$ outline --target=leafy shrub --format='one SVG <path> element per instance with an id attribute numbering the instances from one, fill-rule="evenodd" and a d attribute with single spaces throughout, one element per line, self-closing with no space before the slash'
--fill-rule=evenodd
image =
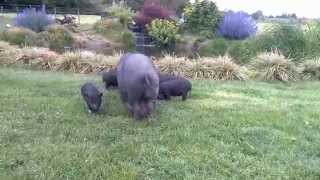
<path id="1" fill-rule="evenodd" d="M 241 11 L 237 12 L 229 11 L 224 14 L 223 20 L 220 23 L 218 27 L 218 34 L 228 39 L 237 39 L 235 40 L 243 39 L 247 38 L 256 34 L 257 28 L 256 23 L 250 15 L 244 12 Z"/>
<path id="2" fill-rule="evenodd" d="M 149 24 L 155 19 L 163 19 L 168 20 L 170 19 L 170 15 L 171 13 L 169 11 L 162 7 L 159 0 L 158 1 L 152 0 L 146 0 L 143 7 L 142 8 L 137 14 L 134 18 L 135 23 L 140 27 L 144 28 L 145 26 Z"/>
<path id="3" fill-rule="evenodd" d="M 176 0 L 175 3 L 176 4 L 175 9 L 176 13 L 178 17 L 181 17 L 184 11 L 184 10 L 188 4 L 189 0 Z"/>
<path id="4" fill-rule="evenodd" d="M 47 42 L 50 49 L 59 52 L 63 52 L 65 49 L 65 47 L 71 47 L 74 40 L 71 33 L 65 27 L 58 25 L 54 25 L 47 27 L 46 31 L 43 32 L 39 34 L 43 39 L 46 43 Z"/>
<path id="5" fill-rule="evenodd" d="M 212 31 L 204 30 L 202 31 L 198 34 L 202 37 L 200 38 L 206 39 L 210 39 L 214 38 L 214 34 L 215 35 Z"/>
<path id="6" fill-rule="evenodd" d="M 257 51 L 255 45 L 255 41 L 251 40 L 252 39 L 244 40 L 227 40 L 223 38 L 215 38 L 215 39 L 207 41 L 207 42 L 201 44 L 199 50 L 200 55 L 203 56 L 213 57 L 216 56 L 223 56 L 227 54 L 231 56 L 238 64 L 243 64 L 247 63 L 251 61 L 253 57 L 255 57 Z"/>
<path id="7" fill-rule="evenodd" d="M 110 33 L 110 30 L 114 30 L 119 31 L 117 30 L 121 30 L 124 28 L 120 25 L 122 24 L 117 20 L 113 19 L 107 19 L 99 21 L 94 24 L 93 28 L 97 33 L 106 34 Z"/>
<path id="8" fill-rule="evenodd" d="M 129 31 L 123 31 L 121 35 L 122 37 L 122 42 L 127 50 L 133 50 L 135 48 L 135 44 L 134 39 L 135 38 L 133 33 Z"/>
<path id="9" fill-rule="evenodd" d="M 276 51 L 272 52 L 259 54 L 257 58 L 253 63 L 253 67 L 257 70 L 258 74 L 257 73 L 258 78 L 260 78 L 264 80 L 268 80 L 275 81 L 275 80 L 282 81 L 296 81 L 298 78 L 298 72 L 297 68 L 293 62 L 292 63 L 290 59 L 285 58 L 280 52 Z"/>
<path id="10" fill-rule="evenodd" d="M 217 7 L 215 3 L 211 1 L 205 0 L 201 1 L 197 1 L 193 4 L 189 3 L 184 10 L 184 16 L 185 24 L 188 29 L 189 30 L 193 32 L 200 32 L 205 30 L 209 31 L 213 31 L 216 27 L 218 24 L 220 19 L 220 15 Z"/>
<path id="11" fill-rule="evenodd" d="M 298 60 L 304 57 L 305 53 L 306 43 L 303 32 L 300 27 L 296 25 L 282 24 L 274 24 L 263 33 L 256 38 L 256 45 L 259 51 L 263 52 L 266 51 L 270 52 L 274 49 L 278 49 L 284 56 L 288 58 L 292 58 L 294 60 Z"/>
<path id="12" fill-rule="evenodd" d="M 307 23 L 304 35 L 305 36 L 306 44 L 306 56 L 311 57 L 309 58 L 319 57 L 320 55 L 320 23 L 317 21 L 312 21 L 308 23 Z"/>
<path id="13" fill-rule="evenodd" d="M 115 17 L 119 19 L 120 23 L 124 26 L 128 25 L 129 22 L 132 21 L 134 14 L 133 10 L 124 3 L 124 1 L 119 1 L 121 2 L 117 4 L 113 4 L 111 7 L 107 8 L 107 11 L 111 17 Z"/>
<path id="14" fill-rule="evenodd" d="M 228 42 L 223 38 L 215 38 L 217 39 L 210 40 L 200 45 L 199 52 L 201 56 L 222 56 L 226 54 L 228 50 Z"/>
<path id="15" fill-rule="evenodd" d="M 189 58 L 191 58 L 198 57 L 199 53 L 199 48 L 203 46 L 202 45 L 203 42 L 199 39 L 193 36 L 186 35 L 180 36 L 179 34 L 179 37 L 176 42 L 174 48 L 175 48 L 174 51 L 175 55 L 181 56 L 185 56 Z"/>
<path id="16" fill-rule="evenodd" d="M 244 64 L 248 63 L 257 55 L 257 51 L 253 40 L 249 39 L 247 40 L 243 40 L 241 41 L 237 40 L 233 41 L 229 41 L 228 49 L 227 53 L 239 64 Z"/>
<path id="17" fill-rule="evenodd" d="M 302 73 L 302 78 L 305 80 L 320 80 L 320 59 L 310 59 L 312 60 L 307 60 L 302 63 L 302 70 L 301 75 Z"/>
<path id="18" fill-rule="evenodd" d="M 94 24 L 93 28 L 97 33 L 101 34 L 107 38 L 114 41 L 121 41 L 121 34 L 125 29 L 117 19 L 107 19 L 99 21 Z"/>
<path id="19" fill-rule="evenodd" d="M 148 34 L 154 39 L 157 46 L 162 48 L 166 48 L 175 43 L 176 39 L 177 39 L 178 27 L 176 26 L 174 22 L 166 20 L 156 19 L 155 20 L 154 19 L 148 27 L 147 25 Z"/>
<path id="20" fill-rule="evenodd" d="M 36 45 L 37 43 L 37 38 L 38 38 L 36 33 L 30 30 L 25 28 L 13 27 L 14 28 L 5 29 L 7 30 L 3 31 L 0 38 L 5 41 L 9 42 L 9 43 L 21 46 L 27 46 Z"/>
<path id="21" fill-rule="evenodd" d="M 24 27 L 32 30 L 36 32 L 40 32 L 45 30 L 45 27 L 54 23 L 54 19 L 48 15 L 47 15 L 45 11 L 36 11 L 35 9 L 27 8 L 28 9 L 24 9 L 23 12 L 18 14 L 15 20 L 17 26 L 22 27 Z"/>

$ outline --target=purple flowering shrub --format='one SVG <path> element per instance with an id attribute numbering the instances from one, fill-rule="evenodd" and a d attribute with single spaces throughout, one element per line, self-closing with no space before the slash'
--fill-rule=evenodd
<path id="1" fill-rule="evenodd" d="M 45 27 L 54 23 L 54 19 L 48 15 L 47 14 L 46 12 L 41 10 L 37 11 L 36 9 L 32 8 L 26 8 L 20 13 L 18 13 L 15 19 L 16 26 L 23 27 L 30 29 L 36 32 L 40 32 L 45 30 Z"/>
<path id="2" fill-rule="evenodd" d="M 236 39 L 236 40 L 240 39 L 244 39 L 249 37 L 255 35 L 257 31 L 257 27 L 256 23 L 252 17 L 248 14 L 244 12 L 241 11 L 237 12 L 229 11 L 225 13 L 223 18 L 218 27 L 218 34 L 228 39 Z"/>

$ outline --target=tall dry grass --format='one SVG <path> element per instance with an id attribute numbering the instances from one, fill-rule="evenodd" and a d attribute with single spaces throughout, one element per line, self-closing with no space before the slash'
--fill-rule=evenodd
<path id="1" fill-rule="evenodd" d="M 116 54 L 113 56 L 105 56 L 100 54 L 96 54 L 92 52 L 88 51 L 78 51 L 74 52 L 67 52 L 63 54 L 59 57 L 55 63 L 55 67 L 54 70 L 65 71 L 70 71 L 76 73 L 84 73 L 99 72 L 104 70 L 108 70 L 114 68 L 117 64 L 121 56 L 121 54 L 120 53 Z"/>
<path id="2" fill-rule="evenodd" d="M 100 72 L 104 70 L 109 70 L 115 68 L 122 54 L 118 53 L 111 56 L 107 56 L 87 51 L 66 52 L 62 54 L 58 54 L 46 48 L 26 47 L 20 49 L 14 46 L 1 42 L 0 47 L 0 57 L 4 56 L 2 64 L 25 64 L 37 69 L 56 71 L 67 71 L 75 73 L 85 73 Z M 244 68 L 234 63 L 230 57 L 226 56 L 214 58 L 209 58 L 189 59 L 185 57 L 181 57 L 166 55 L 162 58 L 153 60 L 154 61 L 159 70 L 163 72 L 192 79 L 202 79 L 225 80 L 244 80 L 248 79 Z M 1 49 L 11 49 L 11 51 L 1 51 Z M 9 53 L 15 54 L 13 56 Z"/>
<path id="3" fill-rule="evenodd" d="M 210 58 L 206 57 L 195 59 L 189 59 L 185 57 L 178 57 L 174 56 L 166 55 L 158 61 L 156 61 L 157 66 L 158 66 L 160 71 L 171 74 L 183 76 L 188 78 L 197 79 L 202 79 L 225 80 L 247 80 L 248 78 L 245 68 L 238 65 L 228 56 L 220 56 L 216 58 Z"/>
<path id="4" fill-rule="evenodd" d="M 302 78 L 304 80 L 320 80 L 320 59 L 311 59 L 303 62 L 300 67 Z"/>
<path id="5" fill-rule="evenodd" d="M 194 70 L 198 73 L 201 72 L 201 78 L 211 79 L 216 80 L 247 80 L 248 78 L 247 72 L 245 68 L 235 63 L 232 58 L 226 55 L 227 56 L 220 56 L 216 58 L 201 58 L 200 61 L 200 65 L 201 71 Z"/>
<path id="6" fill-rule="evenodd" d="M 0 64 L 7 65 L 11 63 L 12 63 L 12 61 L 16 60 L 18 56 L 20 53 L 20 49 L 17 47 L 19 46 L 11 45 L 9 43 L 2 41 L 0 41 Z"/>
<path id="7" fill-rule="evenodd" d="M 298 70 L 295 64 L 289 59 L 285 58 L 286 57 L 279 52 L 280 51 L 274 50 L 276 51 L 259 54 L 255 61 L 252 64 L 253 68 L 257 71 L 257 76 L 259 79 L 271 81 L 297 81 L 299 76 Z"/>
<path id="8" fill-rule="evenodd" d="M 301 73 L 305 79 L 320 79 L 320 65 L 319 60 L 315 61 L 306 61 L 299 69 L 291 60 L 284 57 L 281 53 L 276 51 L 272 52 L 259 54 L 252 64 L 250 70 L 235 63 L 231 57 L 227 56 L 221 56 L 214 58 L 210 57 L 200 57 L 196 59 L 190 59 L 186 57 L 179 57 L 166 54 L 163 58 L 153 59 L 158 69 L 162 72 L 194 79 L 231 80 L 247 80 L 250 78 L 255 78 L 265 80 L 294 81 L 298 80 Z M 34 68 L 43 70 L 60 71 L 67 71 L 75 73 L 88 73 L 99 72 L 115 68 L 122 54 L 118 53 L 111 56 L 107 56 L 88 51 L 84 51 L 66 52 L 62 54 L 58 54 L 46 48 L 28 47 L 20 48 L 0 41 L 0 64 L 9 65 L 21 64 L 25 65 L 29 65 Z"/>
<path id="9" fill-rule="evenodd" d="M 21 49 L 16 60 L 16 61 L 11 62 L 14 64 L 20 63 L 30 65 L 30 66 L 38 69 L 47 70 L 52 70 L 54 66 L 55 62 L 55 61 L 59 56 L 58 54 L 53 51 L 49 50 L 48 48 L 30 47 L 25 47 Z"/>

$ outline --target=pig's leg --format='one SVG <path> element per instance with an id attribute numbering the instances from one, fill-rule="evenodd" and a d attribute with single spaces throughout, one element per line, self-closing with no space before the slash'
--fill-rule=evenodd
<path id="1" fill-rule="evenodd" d="M 182 99 L 184 102 L 187 98 L 187 94 L 188 96 L 187 92 L 184 92 L 182 95 Z"/>
<path id="2" fill-rule="evenodd" d="M 141 116 L 142 112 L 141 113 L 142 110 L 139 103 L 137 102 L 135 102 L 133 106 L 133 115 L 135 120 L 141 120 L 142 118 L 142 114 Z"/>
<path id="3" fill-rule="evenodd" d="M 170 94 L 166 89 L 164 92 L 164 96 L 165 100 L 171 100 Z"/>

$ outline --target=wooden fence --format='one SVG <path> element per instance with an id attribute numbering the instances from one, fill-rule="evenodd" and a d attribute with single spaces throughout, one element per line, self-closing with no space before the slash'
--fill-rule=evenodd
<path id="1" fill-rule="evenodd" d="M 66 14 L 70 15 L 74 15 L 78 17 L 78 22 L 80 25 L 81 20 L 80 19 L 81 16 L 79 15 L 92 15 L 101 16 L 101 18 L 105 17 L 108 15 L 106 11 L 94 11 L 86 10 L 78 8 L 55 7 L 51 7 L 47 8 L 45 6 L 39 5 L 29 5 L 7 4 L 0 4 L 0 15 L 2 15 L 8 13 L 19 13 L 23 11 L 24 9 L 29 8 L 34 8 L 38 10 L 44 10 L 49 14 L 53 15 L 56 17 L 59 15 L 66 15 Z"/>

